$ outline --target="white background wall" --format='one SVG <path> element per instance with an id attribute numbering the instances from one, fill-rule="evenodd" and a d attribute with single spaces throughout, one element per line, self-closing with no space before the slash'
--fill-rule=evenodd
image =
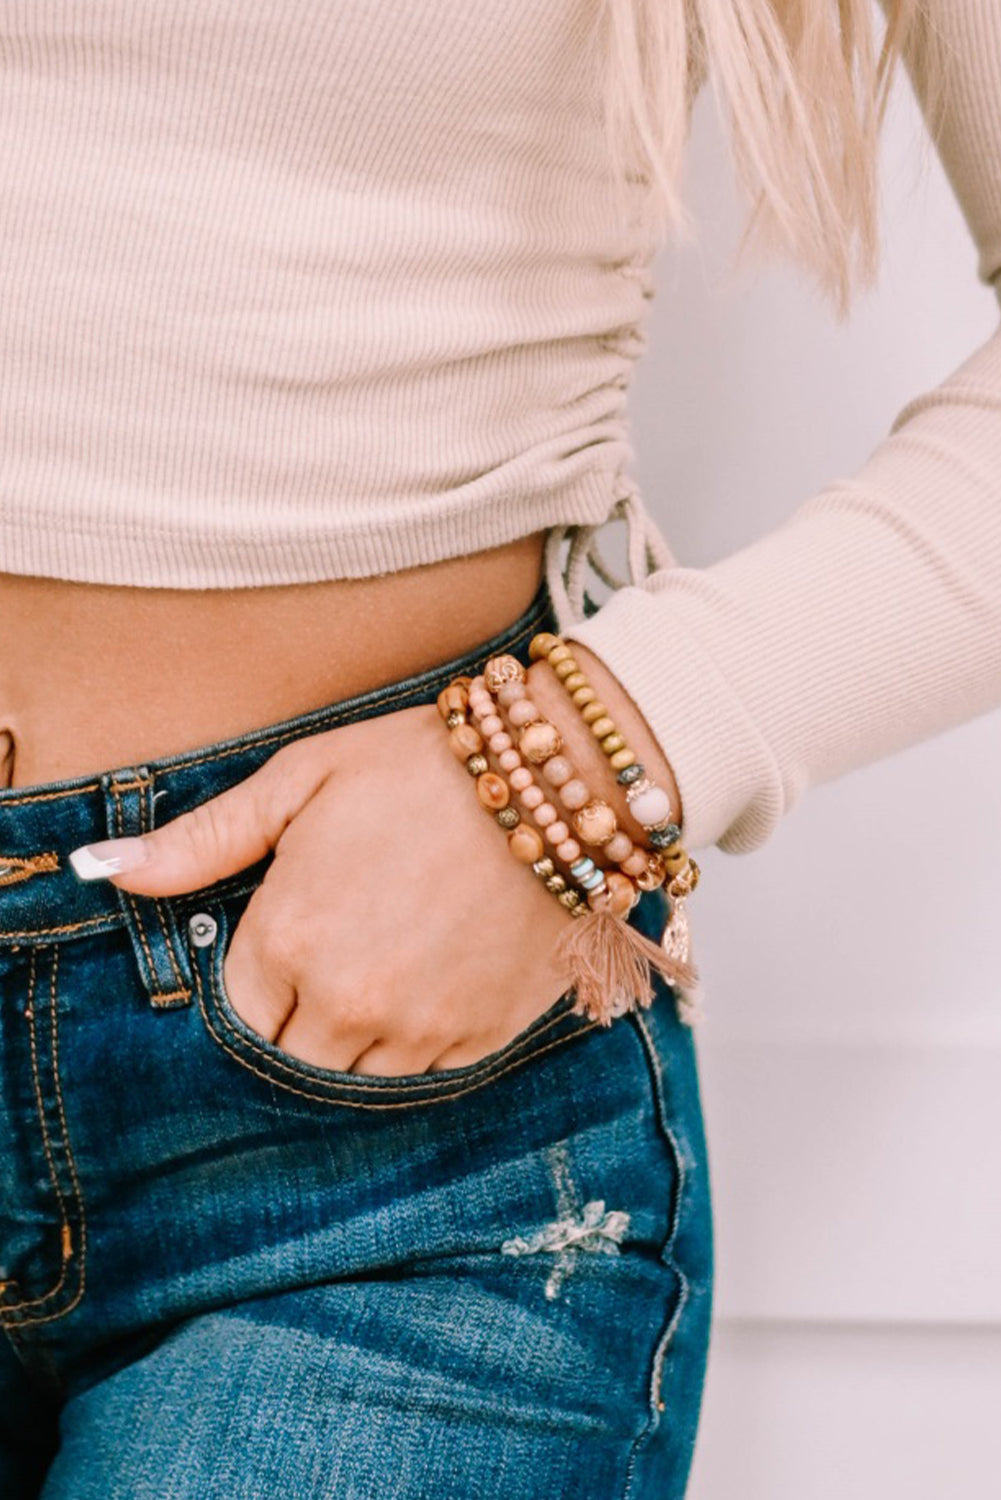
<path id="1" fill-rule="evenodd" d="M 762 850 L 740 857 L 707 850 L 692 916 L 709 1001 L 700 1050 L 717 1218 L 718 1283 L 714 1342 L 691 1496 L 700 1500 L 986 1500 L 1001 1492 L 1001 714 L 991 714 L 809 793 Z M 713 99 L 702 91 L 689 156 L 688 197 L 702 224 L 699 248 L 663 254 L 648 347 L 634 384 L 635 473 L 680 562 L 702 566 L 761 535 L 828 482 L 858 468 L 910 396 L 937 383 L 987 337 L 999 318 L 995 297 L 976 280 L 974 248 L 901 74 L 884 144 L 884 258 L 879 289 L 859 300 L 850 325 L 839 328 L 805 277 L 786 265 L 727 281 L 741 216 Z"/>

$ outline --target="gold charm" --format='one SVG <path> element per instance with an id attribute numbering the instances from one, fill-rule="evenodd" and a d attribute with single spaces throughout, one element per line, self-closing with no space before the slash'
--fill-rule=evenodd
<path id="1" fill-rule="evenodd" d="M 674 901 L 671 917 L 661 937 L 661 946 L 666 954 L 675 961 L 693 968 L 691 936 L 684 898 Z M 696 980 L 694 985 L 673 984 L 676 995 L 676 1009 L 680 1022 L 690 1026 L 702 1018 L 704 994 L 700 981 Z"/>
<path id="2" fill-rule="evenodd" d="M 669 880 L 666 888 L 669 896 L 673 898 L 684 899 L 694 891 L 699 881 L 700 869 L 695 860 L 689 858 L 685 866 Z"/>
<path id="3" fill-rule="evenodd" d="M 680 963 L 689 964 L 691 959 L 691 937 L 684 899 L 679 899 L 674 902 L 671 917 L 661 938 L 661 946 L 668 956 Z"/>

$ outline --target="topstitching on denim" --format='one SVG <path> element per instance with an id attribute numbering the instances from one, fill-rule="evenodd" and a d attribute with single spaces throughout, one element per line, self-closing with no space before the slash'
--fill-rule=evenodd
<path id="1" fill-rule="evenodd" d="M 77 1168 L 70 1142 L 59 1067 L 57 986 L 58 976 L 58 948 L 53 947 L 50 959 L 51 969 L 44 1010 L 48 1023 L 51 1051 L 44 1079 L 37 1031 L 42 1022 L 37 975 L 39 956 L 35 951 L 30 955 L 26 1005 L 23 1014 L 28 1023 L 32 1079 L 38 1121 L 49 1178 L 59 1210 L 59 1275 L 54 1285 L 45 1293 L 28 1299 L 20 1295 L 15 1279 L 8 1279 L 0 1289 L 0 1327 L 25 1327 L 51 1322 L 68 1314 L 83 1298 L 86 1280 L 86 1217 Z M 51 1083 L 51 1094 L 59 1121 L 55 1132 L 49 1122 L 49 1093 L 45 1084 Z M 57 1159 L 57 1151 L 66 1158 L 69 1182 L 64 1186 Z"/>

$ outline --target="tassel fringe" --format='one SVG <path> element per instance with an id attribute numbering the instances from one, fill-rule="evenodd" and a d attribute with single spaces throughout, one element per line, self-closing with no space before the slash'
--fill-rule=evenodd
<path id="1" fill-rule="evenodd" d="M 701 1010 L 702 991 L 697 970 L 691 960 L 682 903 L 678 902 L 660 945 L 652 942 L 623 919 L 606 911 L 593 911 L 571 923 L 558 941 L 556 956 L 569 970 L 576 997 L 574 1011 L 607 1026 L 612 1019 L 636 1008 L 648 1008 L 653 998 L 652 970 L 656 970 L 676 991 L 677 1015 L 686 1024 L 692 1024 Z M 682 919 L 676 928 L 675 917 Z"/>

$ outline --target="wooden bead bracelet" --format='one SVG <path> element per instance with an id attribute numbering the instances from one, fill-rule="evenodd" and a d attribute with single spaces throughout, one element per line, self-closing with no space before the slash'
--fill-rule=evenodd
<path id="1" fill-rule="evenodd" d="M 648 776 L 645 768 L 628 745 L 563 639 L 551 632 L 542 632 L 531 639 L 528 653 L 533 660 L 546 660 L 605 754 L 625 795 L 631 814 L 644 829 L 649 843 L 663 864 L 665 885 L 669 895 L 682 899 L 692 893 L 698 884 L 700 869 L 681 844 L 681 827 L 671 819 L 671 803 L 667 792 Z"/>

